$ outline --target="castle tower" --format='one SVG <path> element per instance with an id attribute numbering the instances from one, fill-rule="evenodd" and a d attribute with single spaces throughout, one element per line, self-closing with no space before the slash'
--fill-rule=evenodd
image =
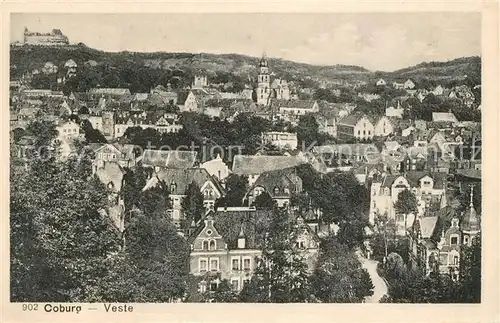
<path id="1" fill-rule="evenodd" d="M 259 70 L 258 79 L 258 84 L 256 90 L 257 104 L 268 105 L 268 99 L 271 93 L 270 83 L 270 75 L 269 71 L 268 62 L 265 54 L 264 53 L 258 65 Z"/>
<path id="2" fill-rule="evenodd" d="M 200 89 L 204 88 L 208 86 L 208 80 L 206 75 L 202 73 L 199 73 L 195 75 L 193 85 L 192 83 L 192 88 L 195 89 Z"/>

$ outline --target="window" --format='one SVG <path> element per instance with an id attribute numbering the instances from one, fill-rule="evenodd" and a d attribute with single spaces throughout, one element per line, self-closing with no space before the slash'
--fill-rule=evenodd
<path id="1" fill-rule="evenodd" d="M 232 261 L 232 270 L 235 270 L 236 271 L 240 270 L 240 263 L 238 258 L 233 258 Z"/>
<path id="2" fill-rule="evenodd" d="M 209 245 L 208 241 L 204 240 L 202 243 L 202 250 L 207 250 L 209 249 Z"/>
<path id="3" fill-rule="evenodd" d="M 279 194 L 279 188 L 277 187 L 274 188 L 274 193 L 275 195 Z"/>
<path id="4" fill-rule="evenodd" d="M 458 241 L 458 237 L 456 236 L 452 236 L 450 240 L 451 240 L 450 243 L 452 245 L 457 245 Z"/>
<path id="5" fill-rule="evenodd" d="M 233 279 L 232 281 L 231 279 L 231 284 L 233 291 L 238 291 L 239 289 L 239 280 L 237 279 Z"/>
<path id="6" fill-rule="evenodd" d="M 205 259 L 200 259 L 199 262 L 199 270 L 200 272 L 204 272 L 207 271 L 207 260 Z"/>
<path id="7" fill-rule="evenodd" d="M 200 282 L 199 287 L 199 292 L 202 293 L 206 292 L 206 282 Z"/>
<path id="8" fill-rule="evenodd" d="M 216 250 L 216 244 L 215 240 L 210 240 L 209 245 L 209 250 Z"/>
<path id="9" fill-rule="evenodd" d="M 358 129 L 358 135 L 362 134 L 361 133 L 360 129 L 359 131 Z"/>
<path id="10" fill-rule="evenodd" d="M 286 194 L 290 194 L 290 192 L 289 188 L 284 188 L 284 193 Z"/>
<path id="11" fill-rule="evenodd" d="M 210 291 L 216 291 L 218 287 L 218 283 L 216 282 L 211 282 L 210 285 Z"/>
<path id="12" fill-rule="evenodd" d="M 296 247 L 300 249 L 305 249 L 305 245 L 304 241 L 297 241 L 296 243 Z"/>
<path id="13" fill-rule="evenodd" d="M 464 236 L 464 244 L 468 245 L 469 240 L 468 237 L 469 236 Z"/>
<path id="14" fill-rule="evenodd" d="M 454 256 L 453 260 L 453 264 L 456 265 L 458 265 L 459 257 L 458 256 Z"/>
<path id="15" fill-rule="evenodd" d="M 210 270 L 213 271 L 218 271 L 219 269 L 219 259 L 217 258 L 211 258 L 210 261 Z"/>
<path id="16" fill-rule="evenodd" d="M 369 135 L 371 135 L 371 131 L 369 129 L 368 134 Z"/>
<path id="17" fill-rule="evenodd" d="M 251 259 L 249 258 L 244 258 L 243 261 L 243 269 L 246 270 L 250 270 L 251 268 Z"/>

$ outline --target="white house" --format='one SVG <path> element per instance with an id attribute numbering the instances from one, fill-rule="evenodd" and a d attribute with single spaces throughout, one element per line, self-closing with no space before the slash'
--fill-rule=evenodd
<path id="1" fill-rule="evenodd" d="M 372 139 L 375 134 L 374 131 L 374 126 L 372 122 L 368 118 L 366 115 L 350 115 L 340 120 L 337 124 L 337 137 L 340 139 L 347 139 L 351 138 L 364 139 Z"/>
<path id="2" fill-rule="evenodd" d="M 376 85 L 379 86 L 385 86 L 387 84 L 385 80 L 381 78 L 382 79 L 377 80 Z"/>
<path id="3" fill-rule="evenodd" d="M 210 175 L 216 177 L 219 181 L 223 180 L 228 177 L 231 172 L 220 156 L 219 153 L 216 158 L 208 161 L 201 164 L 200 167 L 201 168 L 205 169 Z"/>
<path id="4" fill-rule="evenodd" d="M 402 191 L 406 189 L 410 190 L 417 198 L 418 209 L 417 213 L 422 216 L 426 208 L 433 202 L 440 202 L 441 198 L 445 193 L 446 178 L 446 174 L 442 173 L 437 173 L 412 171 L 408 171 L 405 175 L 396 175 L 386 174 L 372 182 L 370 194 L 370 206 L 369 219 L 371 223 L 374 223 L 376 214 L 387 214 L 388 218 L 394 220 L 400 225 L 404 225 L 404 215 L 397 214 L 393 204 L 398 200 L 398 194 Z M 406 223 L 408 227 L 412 224 L 415 213 L 407 218 Z"/>
<path id="5" fill-rule="evenodd" d="M 401 106 L 399 100 L 396 108 L 392 106 L 386 108 L 385 113 L 386 117 L 390 117 L 403 118 L 404 110 Z"/>
<path id="6" fill-rule="evenodd" d="M 388 117 L 386 116 L 382 116 L 376 123 L 374 127 L 374 132 L 375 136 L 385 137 L 393 133 L 394 131 L 394 127 L 392 123 Z"/>
<path id="7" fill-rule="evenodd" d="M 415 83 L 410 79 L 408 79 L 404 84 L 404 89 L 408 89 L 410 90 L 415 88 Z"/>

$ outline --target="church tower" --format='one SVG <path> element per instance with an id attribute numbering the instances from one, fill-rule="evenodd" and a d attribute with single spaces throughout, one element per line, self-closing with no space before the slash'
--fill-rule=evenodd
<path id="1" fill-rule="evenodd" d="M 268 99 L 270 95 L 271 91 L 270 86 L 270 76 L 267 58 L 264 53 L 259 63 L 258 85 L 256 91 L 257 100 L 257 104 L 261 104 L 266 105 L 268 104 Z"/>

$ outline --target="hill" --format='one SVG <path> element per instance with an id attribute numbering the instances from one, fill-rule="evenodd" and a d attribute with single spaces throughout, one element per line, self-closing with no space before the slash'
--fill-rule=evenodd
<path id="1" fill-rule="evenodd" d="M 260 58 L 237 54 L 178 53 L 156 52 L 152 53 L 124 52 L 106 52 L 90 48 L 82 44 L 60 47 L 10 46 L 11 79 L 18 79 L 25 73 L 29 73 L 36 69 L 40 71 L 47 62 L 53 62 L 62 72 L 65 61 L 72 59 L 77 63 L 81 75 L 77 89 L 84 90 L 89 87 L 128 87 L 133 92 L 147 92 L 151 88 L 159 84 L 166 86 L 169 82 L 174 88 L 189 85 L 195 74 L 201 71 L 206 73 L 211 84 L 226 84 L 226 90 L 236 92 L 240 91 L 247 84 L 254 84 L 257 73 L 257 65 Z M 284 78 L 302 88 L 335 87 L 346 85 L 351 86 L 366 83 L 373 83 L 381 76 L 389 82 L 400 81 L 411 78 L 424 87 L 440 82 L 455 83 L 470 82 L 480 84 L 481 61 L 479 57 L 467 57 L 445 62 L 427 62 L 393 72 L 372 72 L 361 67 L 346 65 L 320 66 L 294 62 L 276 58 L 269 58 L 270 69 L 276 76 Z M 43 83 L 48 81 L 44 78 Z"/>

